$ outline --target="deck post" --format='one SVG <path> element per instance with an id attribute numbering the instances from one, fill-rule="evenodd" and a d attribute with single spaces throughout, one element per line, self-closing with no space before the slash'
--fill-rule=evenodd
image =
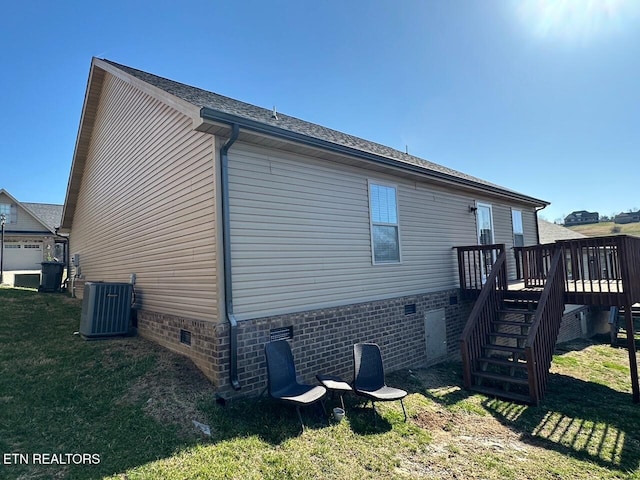
<path id="1" fill-rule="evenodd" d="M 630 367 L 631 382 L 632 386 L 633 398 L 633 403 L 640 403 L 640 389 L 638 373 L 637 358 L 635 344 L 635 336 L 631 302 L 627 301 L 625 308 L 625 318 L 627 338 L 627 343 Z"/>

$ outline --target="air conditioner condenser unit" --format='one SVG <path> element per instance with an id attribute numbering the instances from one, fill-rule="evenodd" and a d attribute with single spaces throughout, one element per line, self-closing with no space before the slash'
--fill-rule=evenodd
<path id="1" fill-rule="evenodd" d="M 85 282 L 80 327 L 80 334 L 86 339 L 95 339 L 103 337 L 129 335 L 130 326 L 132 295 L 132 285 L 128 283 Z"/>

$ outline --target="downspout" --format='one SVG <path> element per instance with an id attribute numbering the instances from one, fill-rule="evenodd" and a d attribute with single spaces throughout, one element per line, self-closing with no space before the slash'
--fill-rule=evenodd
<path id="1" fill-rule="evenodd" d="M 232 275 L 231 266 L 231 244 L 230 221 L 228 166 L 228 151 L 238 138 L 239 132 L 239 125 L 235 122 L 232 126 L 231 136 L 225 143 L 220 150 L 221 166 L 221 192 L 223 233 L 222 238 L 223 242 L 224 286 L 225 304 L 226 316 L 230 326 L 229 336 L 230 358 L 230 383 L 235 390 L 240 390 L 241 387 L 238 379 L 237 358 L 237 342 L 238 324 L 234 314 L 233 305 Z"/>
<path id="2" fill-rule="evenodd" d="M 540 244 L 539 224 L 539 220 L 538 213 L 548 206 L 549 205 L 545 205 L 543 206 L 535 209 L 536 217 L 536 243 L 539 244 Z"/>

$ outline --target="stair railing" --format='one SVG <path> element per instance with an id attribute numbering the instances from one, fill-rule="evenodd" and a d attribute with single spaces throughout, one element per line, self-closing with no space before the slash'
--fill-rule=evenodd
<path id="1" fill-rule="evenodd" d="M 527 362 L 530 398 L 533 404 L 538 405 L 543 396 L 546 389 L 549 371 L 564 310 L 564 296 L 565 290 L 563 254 L 561 249 L 557 249 L 553 256 L 546 276 L 547 280 L 534 316 L 525 345 L 525 357 Z"/>
<path id="2" fill-rule="evenodd" d="M 472 385 L 472 369 L 477 359 L 481 357 L 483 344 L 484 346 L 491 329 L 492 322 L 499 319 L 499 312 L 508 286 L 506 268 L 506 253 L 504 248 L 492 266 L 490 272 L 487 276 L 461 336 L 461 352 L 463 363 L 463 378 L 465 388 L 469 389 Z"/>
<path id="3" fill-rule="evenodd" d="M 492 270 L 493 266 L 497 259 L 505 250 L 505 244 L 492 244 L 488 245 L 477 245 L 453 247 L 457 250 L 458 264 L 458 273 L 461 291 L 464 298 L 477 298 L 481 290 Z"/>

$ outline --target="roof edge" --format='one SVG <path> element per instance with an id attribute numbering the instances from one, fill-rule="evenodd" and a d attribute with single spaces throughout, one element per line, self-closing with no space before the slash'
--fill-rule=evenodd
<path id="1" fill-rule="evenodd" d="M 368 161 L 411 172 L 426 177 L 478 190 L 511 199 L 517 200 L 540 207 L 549 206 L 549 202 L 513 191 L 495 186 L 490 186 L 470 180 L 427 169 L 422 167 L 390 158 L 303 134 L 235 115 L 223 112 L 207 107 L 201 107 L 200 114 L 203 120 L 231 125 L 236 123 L 241 127 L 254 132 L 330 151 L 336 153 L 356 157 Z"/>
<path id="2" fill-rule="evenodd" d="M 42 221 L 30 208 L 26 207 L 23 203 L 19 201 L 7 191 L 4 188 L 0 189 L 0 194 L 6 195 L 9 199 L 28 213 L 50 233 L 55 234 L 55 230 L 51 228 Z"/>

